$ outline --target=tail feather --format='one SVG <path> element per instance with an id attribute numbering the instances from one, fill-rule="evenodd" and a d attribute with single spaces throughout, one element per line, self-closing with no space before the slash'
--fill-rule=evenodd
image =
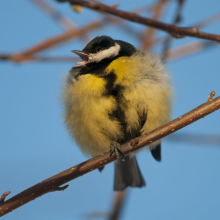
<path id="1" fill-rule="evenodd" d="M 155 160 L 159 162 L 161 161 L 161 144 L 162 143 L 158 144 L 155 148 L 151 150 L 151 153 Z"/>
<path id="2" fill-rule="evenodd" d="M 120 191 L 124 190 L 127 186 L 136 187 L 142 187 L 146 185 L 145 182 L 138 165 L 137 162 L 136 157 L 133 155 L 129 155 L 125 157 L 125 161 L 120 161 L 119 164 L 117 160 L 115 163 L 115 171 L 114 186 L 114 190 L 116 191 Z"/>

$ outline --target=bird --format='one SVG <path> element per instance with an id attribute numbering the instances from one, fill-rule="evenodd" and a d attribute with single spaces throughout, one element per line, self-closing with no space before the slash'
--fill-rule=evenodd
<path id="1" fill-rule="evenodd" d="M 128 186 L 143 188 L 146 184 L 137 162 L 136 157 L 137 152 L 125 156 L 121 155 L 120 145 L 145 133 L 147 133 L 168 122 L 171 117 L 173 90 L 171 83 L 171 77 L 166 70 L 166 66 L 159 55 L 157 55 L 150 51 L 139 50 L 129 43 L 121 40 L 115 40 L 108 36 L 103 35 L 96 37 L 88 43 L 82 51 L 76 50 L 71 50 L 83 60 L 74 65 L 66 78 L 63 89 L 64 120 L 69 133 L 81 150 L 87 156 L 94 157 L 105 152 L 110 150 L 111 156 L 115 151 L 116 159 L 114 165 L 114 191 L 124 191 Z M 161 161 L 161 139 L 148 145 L 152 155 L 156 161 Z M 103 167 L 98 170 L 102 171 Z"/>

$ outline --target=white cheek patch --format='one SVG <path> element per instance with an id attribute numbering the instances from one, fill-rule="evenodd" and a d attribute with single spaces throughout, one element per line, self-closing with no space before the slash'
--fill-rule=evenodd
<path id="1" fill-rule="evenodd" d="M 95 54 L 89 54 L 89 62 L 98 62 L 106 58 L 114 57 L 118 55 L 120 50 L 120 45 L 116 43 L 116 44 L 108 49 L 101 51 Z"/>

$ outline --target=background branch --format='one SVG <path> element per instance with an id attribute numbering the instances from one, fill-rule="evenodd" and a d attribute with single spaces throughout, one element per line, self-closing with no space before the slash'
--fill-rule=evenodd
<path id="1" fill-rule="evenodd" d="M 58 57 L 40 56 L 31 55 L 15 54 L 10 55 L 6 54 L 0 54 L 0 60 L 8 60 L 12 61 L 16 63 L 37 61 L 38 62 L 78 62 L 79 60 L 79 58 L 77 57 L 70 57 L 72 56 L 64 57 L 66 56 Z"/>
<path id="2" fill-rule="evenodd" d="M 185 0 L 178 0 L 178 5 L 175 16 L 174 17 L 173 24 L 175 25 L 181 22 L 182 18 L 181 17 L 181 13 Z M 167 59 L 168 51 L 169 50 L 172 38 L 170 35 L 166 37 L 163 45 L 162 56 L 163 60 L 166 60 Z"/>
<path id="3" fill-rule="evenodd" d="M 67 31 L 71 30 L 72 29 L 77 27 L 78 26 L 74 23 L 67 17 L 63 15 L 53 7 L 49 4 L 43 0 L 29 0 L 31 1 L 40 7 L 43 11 L 49 15 L 62 27 Z"/>
<path id="4" fill-rule="evenodd" d="M 68 23 L 69 30 L 68 32 L 49 38 L 23 51 L 18 53 L 8 54 L 0 53 L 0 60 L 8 60 L 16 63 L 36 61 L 39 62 L 73 62 L 78 61 L 78 57 L 65 56 L 61 57 L 37 56 L 33 54 L 35 54 L 52 48 L 61 44 L 79 37 L 83 38 L 88 32 L 96 30 L 106 26 L 108 24 L 114 24 L 118 28 L 126 32 L 132 36 L 142 42 L 143 33 L 138 32 L 128 23 L 124 22 L 123 18 L 115 18 L 110 16 L 103 13 L 103 17 L 102 22 L 98 21 L 92 22 L 88 24 L 81 28 L 73 28 L 73 24 L 70 26 Z M 151 28 L 146 29 L 150 32 L 146 32 L 147 36 L 141 48 L 146 47 L 150 47 L 155 46 L 160 44 L 164 45 L 163 51 L 164 59 L 171 60 L 175 60 L 185 56 L 211 47 L 215 45 L 213 42 L 194 42 L 175 48 L 168 52 L 168 50 L 170 43 L 171 37 L 169 36 L 165 38 L 157 39 L 153 37 L 155 29 Z M 132 13 L 142 13 L 148 11 L 152 12 L 156 17 L 154 18 L 159 18 L 165 5 L 166 1 L 160 0 L 157 3 L 134 10 Z M 59 13 L 54 8 L 47 3 L 42 0 L 38 1 L 34 0 L 30 0 L 36 3 L 44 10 L 48 13 L 52 15 L 59 24 L 59 21 L 54 14 Z M 208 25 L 212 24 L 220 19 L 220 12 L 210 16 L 197 24 L 193 25 L 196 27 L 203 28 Z M 174 21 L 175 25 L 180 19 L 180 14 L 182 7 L 184 1 L 180 0 L 179 2 Z M 63 17 L 61 13 L 58 18 Z M 68 17 L 63 16 L 69 21 Z"/>
<path id="5" fill-rule="evenodd" d="M 220 35 L 211 34 L 203 32 L 200 32 L 197 28 L 193 27 L 180 27 L 161 22 L 151 19 L 142 17 L 137 15 L 133 13 L 115 9 L 113 6 L 113 8 L 99 2 L 92 1 L 78 0 L 56 0 L 59 2 L 69 2 L 69 3 L 83 6 L 99 12 L 105 12 L 125 19 L 134 22 L 142 24 L 164 31 L 168 33 L 172 36 L 176 38 L 181 38 L 185 36 L 189 36 L 204 39 L 220 42 Z"/>
<path id="6" fill-rule="evenodd" d="M 95 30 L 107 24 L 104 22 L 94 21 L 83 27 L 70 30 L 66 33 L 57 35 L 57 36 L 49 38 L 40 43 L 37 44 L 26 50 L 21 53 L 24 55 L 30 55 L 50 48 L 62 43 L 66 41 L 72 40 L 75 37 L 79 37 L 89 32 L 90 31 Z"/>
<path id="7" fill-rule="evenodd" d="M 183 133 L 177 133 L 166 137 L 166 140 L 170 140 L 169 141 L 181 143 L 181 142 L 185 143 L 190 144 L 201 146 L 216 146 L 220 147 L 220 135 L 218 134 L 201 134 Z"/>
<path id="8" fill-rule="evenodd" d="M 196 42 L 191 42 L 180 46 L 169 50 L 167 53 L 167 60 L 172 61 L 189 55 L 200 51 L 206 49 L 216 46 L 216 44 L 212 42 L 198 42 L 194 41 Z"/>
<path id="9" fill-rule="evenodd" d="M 125 198 L 126 200 L 128 190 L 126 190 L 117 192 L 116 191 L 114 204 L 113 206 L 113 209 L 110 215 L 109 220 L 118 220 L 120 217 L 121 213 L 122 213 L 125 202 Z"/>
<path id="10" fill-rule="evenodd" d="M 150 49 L 150 47 L 151 47 L 154 36 L 156 29 L 152 28 L 147 28 L 142 37 L 143 43 L 144 44 L 140 47 L 145 50 L 146 49 Z M 159 0 L 157 4 L 154 7 L 154 11 L 152 17 L 153 19 L 158 20 L 159 20 L 163 13 L 165 9 L 165 6 L 168 1 L 169 0 Z"/>

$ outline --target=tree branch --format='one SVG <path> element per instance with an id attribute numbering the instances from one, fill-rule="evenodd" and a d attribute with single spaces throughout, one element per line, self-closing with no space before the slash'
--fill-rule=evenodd
<path id="1" fill-rule="evenodd" d="M 125 191 L 120 191 L 116 192 L 114 204 L 113 209 L 109 217 L 109 220 L 117 220 L 119 219 L 123 209 L 125 203 L 125 199 L 127 195 L 127 190 L 123 190 Z"/>
<path id="2" fill-rule="evenodd" d="M 172 61 L 189 55 L 195 53 L 204 49 L 207 49 L 216 46 L 216 44 L 212 42 L 208 42 L 194 41 L 180 46 L 173 49 L 170 49 L 167 53 L 167 60 Z"/>
<path id="3" fill-rule="evenodd" d="M 34 3 L 39 7 L 46 13 L 50 16 L 58 23 L 67 31 L 77 27 L 78 26 L 74 23 L 67 17 L 63 15 L 58 11 L 50 5 L 50 4 L 43 0 L 30 0 Z"/>
<path id="4" fill-rule="evenodd" d="M 0 204 L 4 202 L 6 196 L 10 194 L 11 192 L 12 191 L 8 191 L 4 193 L 3 193 L 0 200 Z"/>
<path id="5" fill-rule="evenodd" d="M 152 44 L 151 44 L 153 40 L 154 35 L 156 30 L 153 28 L 147 28 L 142 37 L 143 39 L 143 45 L 140 47 L 145 50 L 147 49 L 151 49 L 150 48 Z M 168 0 L 159 0 L 155 6 L 154 7 L 154 11 L 152 17 L 153 19 L 158 20 L 159 20 L 163 13 L 165 9 L 165 7 L 168 2 Z"/>
<path id="6" fill-rule="evenodd" d="M 111 23 L 115 23 L 117 24 L 124 21 L 123 18 L 115 18 L 108 16 L 104 15 L 103 17 L 105 17 L 99 21 L 94 21 L 82 27 L 69 29 L 68 32 L 51 37 L 37 44 L 32 46 L 19 54 L 20 55 L 29 55 L 40 52 L 44 50 L 50 49 L 52 47 L 57 46 L 57 45 L 73 39 L 74 38 L 82 36 L 86 34 L 91 31 L 98 29 L 105 26 L 106 24 Z M 136 9 L 133 13 L 141 13 L 148 9 L 149 11 L 150 9 L 145 6 L 144 7 Z M 41 3 L 36 0 L 32 0 L 38 2 L 38 4 Z"/>
<path id="7" fill-rule="evenodd" d="M 41 42 L 22 52 L 23 55 L 30 55 L 48 49 L 66 41 L 73 39 L 75 37 L 79 37 L 84 34 L 88 33 L 88 31 L 95 30 L 107 24 L 104 22 L 94 21 L 83 27 L 70 30 L 67 32 L 47 39 Z"/>
<path id="8" fill-rule="evenodd" d="M 74 56 L 73 57 L 69 56 L 56 57 L 42 56 L 29 55 L 17 54 L 1 54 L 0 52 L 0 60 L 6 60 L 11 61 L 16 63 L 27 62 L 34 62 L 32 61 L 43 62 L 77 62 L 81 60 L 78 57 Z"/>
<path id="9" fill-rule="evenodd" d="M 33 200 L 42 195 L 52 191 L 65 183 L 83 175 L 107 164 L 115 160 L 115 156 L 110 157 L 110 152 L 108 151 L 91 159 L 81 163 L 47 179 L 27 189 L 15 196 L 6 201 L 0 205 L 0 217 L 23 205 Z M 215 111 L 220 108 L 220 96 L 212 100 L 211 97 L 213 93 L 211 93 L 207 102 L 201 105 L 187 113 L 168 123 L 148 133 L 138 137 L 126 143 L 121 145 L 121 150 L 124 155 L 126 155 L 132 152 L 136 151 L 145 146 L 170 134 L 175 132 L 180 129 L 198 120 Z"/>
<path id="10" fill-rule="evenodd" d="M 219 21 L 220 17 L 220 12 L 217 13 L 206 18 L 198 23 L 191 25 L 197 28 L 200 28 L 201 29 L 218 21 Z M 152 42 L 152 43 L 151 47 L 155 45 L 156 44 L 165 44 L 166 42 L 166 37 L 161 37 L 163 38 L 155 38 Z M 215 45 L 215 43 L 211 41 L 206 42 L 206 41 L 203 43 L 209 43 L 213 45 Z M 182 8 L 177 9 L 179 10 Z M 177 6 L 180 7 L 180 6 L 181 5 Z"/>
<path id="11" fill-rule="evenodd" d="M 175 16 L 174 17 L 173 24 L 176 25 L 180 22 L 181 22 L 182 18 L 181 20 L 181 13 L 185 0 L 178 0 L 178 5 Z M 166 60 L 167 58 L 168 53 L 172 39 L 172 38 L 170 35 L 166 37 L 164 43 L 163 49 L 162 52 L 162 56 L 163 60 Z"/>
<path id="12" fill-rule="evenodd" d="M 220 12 L 216 12 L 218 13 L 212 15 L 207 18 L 206 18 L 198 23 L 199 24 L 194 25 L 198 28 L 204 28 L 204 27 L 216 22 L 220 19 Z"/>
<path id="13" fill-rule="evenodd" d="M 202 133 L 204 134 L 198 133 L 200 134 L 192 133 L 188 133 L 178 132 L 180 133 L 173 134 L 167 137 L 166 138 L 167 141 L 169 141 L 181 143 L 182 142 L 188 144 L 195 145 L 199 146 L 199 147 L 203 145 L 204 146 L 215 146 L 220 147 L 220 135 L 218 134 L 210 134 Z"/>
<path id="14" fill-rule="evenodd" d="M 72 4 L 80 5 L 87 8 L 100 12 L 105 12 L 125 19 L 134 22 L 146 25 L 167 32 L 172 36 L 176 38 L 181 38 L 187 36 L 210 40 L 220 42 L 220 35 L 211 34 L 203 32 L 201 32 L 195 27 L 180 27 L 157 21 L 149 18 L 145 18 L 135 14 L 135 13 L 118 10 L 113 7 L 110 7 L 102 3 L 94 1 L 80 0 L 56 0 L 59 2 L 68 2 Z"/>

